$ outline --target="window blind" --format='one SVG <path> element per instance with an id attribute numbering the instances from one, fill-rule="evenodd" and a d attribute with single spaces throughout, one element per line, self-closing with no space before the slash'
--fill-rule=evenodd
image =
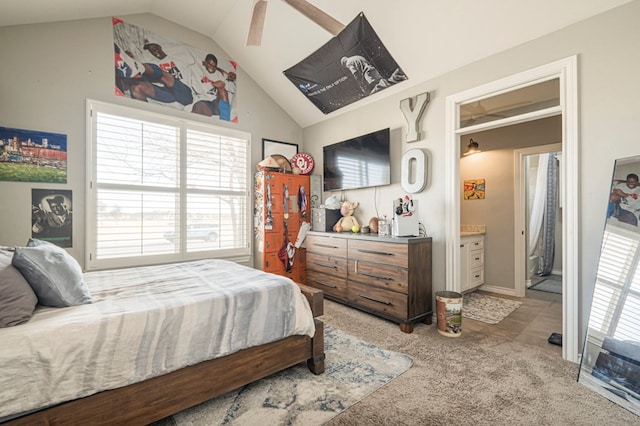
<path id="1" fill-rule="evenodd" d="M 634 232 L 630 232 L 608 225 L 604 234 L 589 322 L 589 327 L 594 331 L 623 340 L 640 340 L 640 332 L 636 326 L 640 321 L 640 236 Z"/>
<path id="2" fill-rule="evenodd" d="M 88 153 L 89 177 L 88 192 L 87 269 L 95 269 L 211 257 L 227 257 L 250 254 L 250 242 L 248 157 L 249 137 L 243 133 L 173 118 L 100 103 L 92 103 L 89 107 L 91 148 Z"/>

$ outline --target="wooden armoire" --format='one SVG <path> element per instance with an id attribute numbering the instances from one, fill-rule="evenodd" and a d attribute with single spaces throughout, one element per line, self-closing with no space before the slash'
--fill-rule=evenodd
<path id="1" fill-rule="evenodd" d="M 310 188 L 310 177 L 306 175 L 298 175 L 264 170 L 256 173 L 255 178 L 255 234 L 261 267 L 265 271 L 289 277 L 299 283 L 306 284 L 306 259 L 304 247 L 296 248 L 295 244 L 302 222 L 311 223 L 311 210 L 309 194 Z"/>

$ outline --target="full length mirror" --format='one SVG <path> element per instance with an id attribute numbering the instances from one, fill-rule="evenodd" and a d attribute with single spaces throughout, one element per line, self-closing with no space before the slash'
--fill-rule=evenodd
<path id="1" fill-rule="evenodd" d="M 640 416 L 640 181 L 640 156 L 618 160 L 615 164 L 608 203 L 607 215 L 588 326 L 578 381 Z"/>

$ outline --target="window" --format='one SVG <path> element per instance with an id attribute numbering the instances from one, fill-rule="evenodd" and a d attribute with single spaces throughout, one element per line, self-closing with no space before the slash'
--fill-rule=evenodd
<path id="1" fill-rule="evenodd" d="M 248 257 L 250 253 L 250 209 L 248 155 L 249 137 L 246 133 L 133 109 L 90 101 L 88 105 L 90 147 L 87 151 L 88 184 L 87 189 L 87 270 L 216 257 Z"/>
<path id="2" fill-rule="evenodd" d="M 640 235 L 635 231 L 630 231 L 615 226 L 607 225 L 604 234 L 589 323 L 591 332 L 600 337 L 607 335 L 623 340 L 636 341 L 640 340 L 640 333 L 637 326 L 640 321 L 640 249 Z"/>

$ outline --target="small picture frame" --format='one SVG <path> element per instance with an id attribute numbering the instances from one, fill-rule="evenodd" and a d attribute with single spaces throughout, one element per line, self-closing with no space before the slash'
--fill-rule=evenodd
<path id="1" fill-rule="evenodd" d="M 280 155 L 284 156 L 289 161 L 294 155 L 298 153 L 298 146 L 297 144 L 278 141 L 262 138 L 262 158 L 264 159 L 272 155 Z"/>
<path id="2" fill-rule="evenodd" d="M 472 180 L 464 180 L 464 200 L 485 199 L 485 179 L 474 179 Z"/>

